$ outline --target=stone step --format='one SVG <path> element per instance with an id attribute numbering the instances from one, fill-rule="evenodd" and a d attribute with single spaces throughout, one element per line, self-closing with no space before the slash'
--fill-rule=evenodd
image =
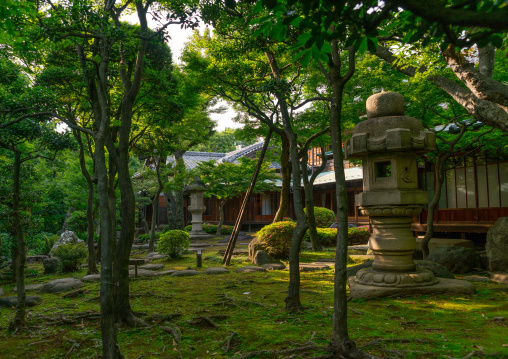
<path id="1" fill-rule="evenodd" d="M 471 240 L 463 239 L 436 238 L 431 238 L 428 245 L 430 252 L 437 247 L 462 247 L 466 248 L 475 249 L 474 244 Z M 417 249 L 421 250 L 421 243 L 423 239 L 423 235 L 416 238 L 416 243 Z"/>

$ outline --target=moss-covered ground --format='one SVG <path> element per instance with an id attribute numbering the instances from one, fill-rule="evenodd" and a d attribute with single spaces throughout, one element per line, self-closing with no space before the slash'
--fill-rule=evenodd
<path id="1" fill-rule="evenodd" d="M 131 304 L 134 310 L 151 325 L 147 328 L 119 328 L 118 341 L 125 358 L 235 358 L 252 351 L 290 349 L 311 339 L 318 345 L 326 345 L 331 335 L 333 295 L 333 269 L 316 272 L 302 273 L 301 299 L 307 310 L 297 314 L 288 314 L 284 309 L 284 300 L 288 279 L 288 270 L 258 273 L 235 273 L 236 268 L 250 264 L 246 256 L 234 256 L 229 273 L 218 275 L 199 275 L 188 277 L 170 277 L 138 278 L 131 281 Z M 508 326 L 506 321 L 492 321 L 493 317 L 508 317 L 508 289 L 506 285 L 491 283 L 475 283 L 478 292 L 473 296 L 449 297 L 444 295 L 350 301 L 348 311 L 349 333 L 358 345 L 373 354 L 390 356 L 389 350 L 396 350 L 410 358 L 462 357 L 476 350 L 491 354 L 495 353 L 494 358 L 508 358 Z M 6 329 L 16 309 L 0 308 L 0 358 L 63 358 L 69 353 L 68 358 L 99 358 L 101 353 L 101 336 L 99 319 L 85 319 L 67 325 L 64 320 L 77 312 L 99 312 L 99 283 L 83 283 L 84 293 L 74 298 L 64 298 L 64 294 L 27 293 L 41 296 L 44 302 L 28 311 L 29 329 L 14 334 Z M 86 270 L 69 274 L 43 275 L 42 264 L 28 265 L 26 284 L 43 283 L 56 278 L 73 276 L 79 278 L 86 274 Z M 187 255 L 178 260 L 158 260 L 153 263 L 163 263 L 166 269 L 195 269 L 195 255 Z M 217 246 L 204 252 L 203 268 L 221 266 L 221 257 L 217 255 Z M 302 262 L 312 262 L 320 257 L 331 258 L 334 254 L 332 250 L 321 253 L 302 253 Z M 195 317 L 209 317 L 218 328 L 203 327 L 192 323 Z M 181 331 L 181 341 L 175 340 L 172 334 L 161 329 L 160 326 L 177 326 Z M 3 277 L 0 286 L 11 296 L 14 285 Z M 405 343 L 390 342 L 389 339 L 410 339 Z M 292 358 L 303 357 L 313 353 L 295 354 Z M 224 353 L 232 333 L 236 333 L 229 342 L 229 351 Z M 276 358 L 271 354 L 254 358 Z M 366 345 L 379 337 L 385 340 Z M 143 253 L 132 253 L 141 257 Z"/>

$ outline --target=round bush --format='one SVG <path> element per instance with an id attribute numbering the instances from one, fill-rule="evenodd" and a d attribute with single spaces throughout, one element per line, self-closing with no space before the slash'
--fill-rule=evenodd
<path id="1" fill-rule="evenodd" d="M 189 226 L 185 226 L 184 231 L 189 232 L 192 230 L 192 225 L 187 225 Z"/>
<path id="2" fill-rule="evenodd" d="M 289 250 L 293 231 L 296 227 L 296 223 L 291 221 L 282 221 L 273 223 L 262 228 L 257 234 L 260 247 L 273 257 L 279 259 L 284 259 L 289 257 Z"/>
<path id="3" fill-rule="evenodd" d="M 51 255 L 60 259 L 63 267 L 63 271 L 73 271 L 77 270 L 79 265 L 83 263 L 87 257 L 88 252 L 85 244 L 81 243 L 67 243 L 59 245 L 51 251 Z"/>
<path id="4" fill-rule="evenodd" d="M 314 207 L 314 212 L 316 224 L 316 227 L 321 228 L 327 228 L 334 222 L 336 217 L 334 212 L 333 211 L 323 207 Z"/>
<path id="5" fill-rule="evenodd" d="M 326 247 L 327 246 L 335 246 L 337 238 L 337 229 L 331 228 L 316 228 L 318 237 L 320 241 L 321 244 Z M 309 231 L 307 231 L 304 238 L 306 240 L 310 240 L 310 238 Z"/>
<path id="6" fill-rule="evenodd" d="M 370 234 L 369 227 L 367 226 L 362 226 L 360 227 L 356 227 L 348 228 L 348 238 L 349 244 L 367 244 L 369 240 Z"/>
<path id="7" fill-rule="evenodd" d="M 180 257 L 181 253 L 189 249 L 190 243 L 189 239 L 189 235 L 187 232 L 180 230 L 171 230 L 161 234 L 159 241 L 157 245 L 157 251 L 163 254 L 165 254 L 174 259 Z"/>

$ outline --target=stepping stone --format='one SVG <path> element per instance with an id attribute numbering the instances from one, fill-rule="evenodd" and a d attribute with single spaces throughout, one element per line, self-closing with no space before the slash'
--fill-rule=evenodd
<path id="1" fill-rule="evenodd" d="M 319 258 L 321 259 L 317 259 L 316 262 L 321 263 L 326 263 L 333 264 L 334 266 L 335 262 L 335 258 Z"/>
<path id="2" fill-rule="evenodd" d="M 508 274 L 504 273 L 499 273 L 495 274 L 492 274 L 490 279 L 495 282 L 501 283 L 508 284 Z"/>
<path id="3" fill-rule="evenodd" d="M 221 267 L 212 267 L 210 268 L 206 268 L 204 271 L 205 274 L 221 274 L 226 273 L 229 271 L 225 268 Z"/>
<path id="4" fill-rule="evenodd" d="M 251 241 L 254 237 L 250 235 L 243 235 L 239 234 L 237 238 L 237 243 L 240 242 Z M 219 242 L 220 243 L 228 243 L 230 239 L 230 235 L 228 235 Z"/>
<path id="5" fill-rule="evenodd" d="M 248 250 L 246 249 L 234 249 L 232 255 L 248 255 Z M 223 255 L 225 254 L 226 249 L 222 249 L 218 251 L 218 254 L 222 256 Z"/>
<path id="6" fill-rule="evenodd" d="M 17 296 L 13 296 L 11 297 L 6 297 L 0 298 L 0 307 L 15 307 L 17 304 Z M 32 307 L 33 306 L 40 304 L 42 301 L 41 297 L 35 296 L 26 296 L 26 306 Z"/>
<path id="7" fill-rule="evenodd" d="M 193 276 L 199 274 L 199 272 L 195 270 L 180 270 L 182 271 L 177 271 L 171 274 L 171 276 L 177 277 L 188 276 Z"/>
<path id="8" fill-rule="evenodd" d="M 25 292 L 33 291 L 37 291 L 41 290 L 44 285 L 45 284 L 33 284 L 29 285 L 25 285 Z M 15 294 L 17 291 L 17 287 L 16 287 L 12 290 Z"/>
<path id="9" fill-rule="evenodd" d="M 82 282 L 75 278 L 63 278 L 61 279 L 56 279 L 51 281 L 47 283 L 42 287 L 41 292 L 46 293 L 58 293 L 75 289 L 81 288 Z"/>
<path id="10" fill-rule="evenodd" d="M 236 272 L 241 273 L 258 272 L 266 272 L 266 269 L 262 267 L 252 266 L 245 266 L 247 267 L 242 267 L 237 269 Z"/>
<path id="11" fill-rule="evenodd" d="M 369 245 L 367 244 L 365 245 L 358 245 L 348 246 L 348 250 L 362 251 L 363 252 L 367 253 L 367 252 L 369 249 Z"/>
<path id="12" fill-rule="evenodd" d="M 195 248 L 200 248 L 212 246 L 208 243 L 204 242 L 192 242 L 194 243 L 190 243 L 190 249 Z"/>
<path id="13" fill-rule="evenodd" d="M 149 248 L 149 244 L 143 244 L 141 245 L 132 245 L 132 249 L 135 250 L 148 250 Z"/>
<path id="14" fill-rule="evenodd" d="M 283 270 L 287 267 L 283 264 L 277 263 L 267 263 L 269 264 L 264 264 L 262 267 L 267 270 L 271 271 L 276 270 Z"/>
<path id="15" fill-rule="evenodd" d="M 190 247 L 189 250 L 191 252 L 197 252 L 199 250 L 202 252 L 206 251 L 208 249 L 204 247 Z"/>
<path id="16" fill-rule="evenodd" d="M 463 277 L 463 280 L 465 280 L 473 282 L 493 282 L 487 277 L 476 275 L 470 275 L 472 276 L 467 276 Z"/>
<path id="17" fill-rule="evenodd" d="M 176 270 L 168 270 L 164 271 L 156 272 L 156 275 L 161 276 L 166 275 L 170 275 L 178 271 Z"/>
<path id="18" fill-rule="evenodd" d="M 152 252 L 148 254 L 147 253 L 146 259 L 152 261 L 150 260 L 165 259 L 166 257 L 167 256 L 157 253 L 159 252 Z"/>
<path id="19" fill-rule="evenodd" d="M 159 270 L 164 269 L 164 265 L 162 264 L 148 264 L 141 266 L 140 269 L 151 270 L 156 271 L 154 270 Z"/>
<path id="20" fill-rule="evenodd" d="M 99 282 L 101 277 L 100 278 L 100 274 L 89 274 L 91 275 L 87 275 L 82 278 L 82 281 L 91 282 Z"/>
<path id="21" fill-rule="evenodd" d="M 138 269 L 137 272 L 137 276 L 140 277 L 147 277 L 156 276 L 157 274 L 157 272 L 145 269 Z M 132 269 L 130 270 L 129 271 L 129 278 L 134 278 L 135 276 L 135 271 L 136 270 Z"/>
<path id="22" fill-rule="evenodd" d="M 329 266 L 325 264 L 319 263 L 313 262 L 315 263 L 306 263 L 300 264 L 300 271 L 303 272 L 312 272 L 314 271 L 327 270 L 331 268 Z"/>

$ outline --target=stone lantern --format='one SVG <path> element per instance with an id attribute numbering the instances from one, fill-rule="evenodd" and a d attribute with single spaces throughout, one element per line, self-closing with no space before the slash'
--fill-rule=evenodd
<path id="1" fill-rule="evenodd" d="M 420 214 L 424 205 L 428 203 L 427 192 L 418 189 L 417 168 L 417 156 L 436 149 L 435 133 L 424 130 L 420 121 L 415 118 L 404 116 L 404 97 L 396 92 L 382 92 L 371 96 L 367 100 L 367 120 L 358 123 L 354 128 L 352 137 L 345 144 L 345 159 L 362 159 L 363 171 L 364 191 L 356 196 L 356 202 L 362 214 L 368 215 L 373 232 L 369 240 L 369 245 L 374 255 L 372 267 L 359 270 L 355 277 L 349 278 L 349 285 L 352 296 L 356 298 L 367 298 L 408 292 L 413 294 L 441 292 L 448 291 L 439 284 L 444 280 L 435 278 L 433 271 L 417 267 L 412 256 L 416 246 L 416 240 L 410 229 L 413 217 Z M 465 285 L 458 284 L 461 289 L 453 292 L 464 293 L 474 292 L 474 287 L 465 281 Z"/>
<path id="2" fill-rule="evenodd" d="M 189 232 L 190 240 L 200 240 L 212 238 L 212 236 L 203 231 L 203 225 L 202 214 L 206 211 L 206 207 L 204 204 L 204 193 L 206 189 L 205 184 L 198 177 L 187 189 L 190 194 L 191 205 L 188 207 L 189 211 L 192 215 L 192 230 Z"/>

